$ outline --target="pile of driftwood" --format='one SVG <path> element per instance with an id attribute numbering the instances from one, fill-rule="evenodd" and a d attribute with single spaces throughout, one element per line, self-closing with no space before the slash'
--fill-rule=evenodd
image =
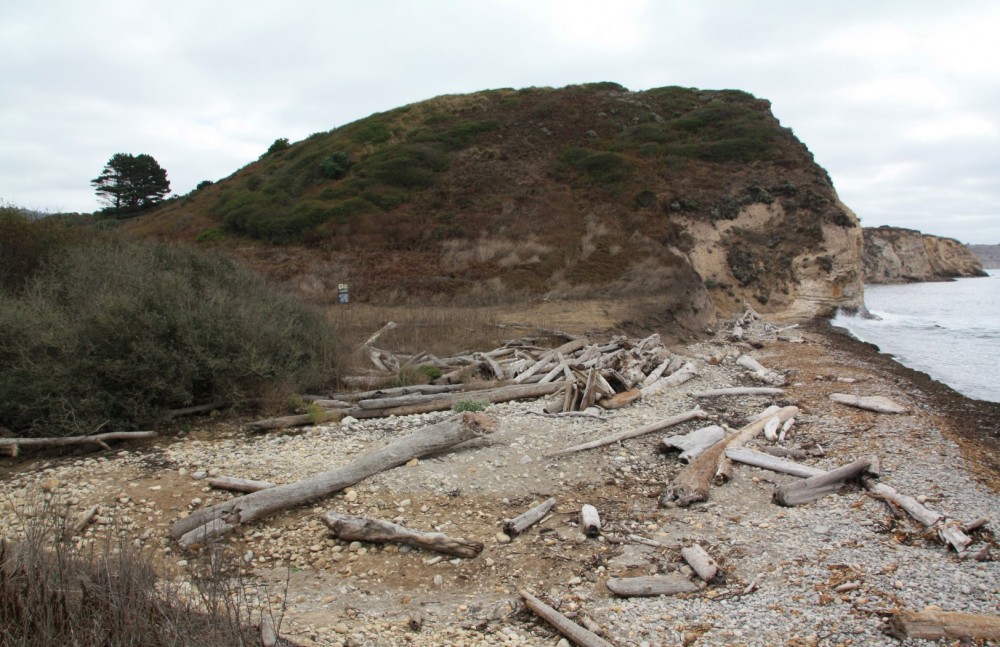
<path id="1" fill-rule="evenodd" d="M 381 381 L 389 381 L 408 368 L 433 367 L 442 373 L 429 384 L 337 393 L 305 398 L 322 412 L 261 420 L 249 424 L 249 430 L 276 429 L 313 424 L 325 418 L 335 420 L 348 416 L 358 419 L 417 414 L 451 409 L 461 401 L 495 403 L 549 396 L 545 411 L 551 414 L 581 412 L 595 406 L 605 409 L 618 408 L 685 382 L 698 374 L 695 362 L 667 350 L 657 333 L 641 340 L 619 336 L 604 344 L 592 343 L 588 339 L 575 337 L 556 348 L 540 348 L 530 339 L 511 340 L 493 351 L 469 353 L 441 359 L 425 353 L 406 358 L 373 346 L 374 342 L 386 330 L 395 326 L 391 322 L 362 345 L 361 349 L 379 370 Z"/>

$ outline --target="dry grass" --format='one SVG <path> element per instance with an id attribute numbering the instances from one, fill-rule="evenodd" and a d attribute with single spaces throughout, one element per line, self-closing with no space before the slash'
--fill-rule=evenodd
<path id="1" fill-rule="evenodd" d="M 202 571 L 195 574 L 192 585 L 159 577 L 150 554 L 136 549 L 126 537 L 111 533 L 103 540 L 70 542 L 68 525 L 56 504 L 38 504 L 23 517 L 23 531 L 19 536 L 0 539 L 0 644 L 11 647 L 66 645 L 103 647 L 196 645 L 225 647 L 260 644 L 261 608 L 255 590 L 239 576 L 237 562 L 210 554 Z M 262 609 L 272 626 L 278 626 L 268 606 Z"/>

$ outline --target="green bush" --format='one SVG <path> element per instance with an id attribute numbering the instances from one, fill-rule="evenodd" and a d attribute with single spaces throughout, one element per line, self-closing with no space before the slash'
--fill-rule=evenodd
<path id="1" fill-rule="evenodd" d="M 277 138 L 261 157 L 265 157 L 269 155 L 282 152 L 291 147 L 288 138 Z"/>
<path id="2" fill-rule="evenodd" d="M 131 429 L 157 421 L 167 410 L 217 400 L 237 403 L 250 396 L 324 386 L 333 376 L 333 344 L 322 314 L 296 303 L 249 272 L 225 260 L 182 248 L 121 242 L 102 237 L 70 247 L 33 276 L 20 294 L 0 293 L 0 424 L 26 436 L 87 434 L 103 424 L 105 429 Z"/>
<path id="3" fill-rule="evenodd" d="M 196 238 L 196 242 L 201 243 L 219 242 L 225 239 L 225 234 L 217 228 L 209 228 L 200 232 Z"/>
<path id="4" fill-rule="evenodd" d="M 408 144 L 385 148 L 372 155 L 368 163 L 368 171 L 372 177 L 385 184 L 404 189 L 427 189 L 436 182 L 437 174 L 449 168 L 450 162 L 448 155 L 435 144 Z"/>
<path id="5" fill-rule="evenodd" d="M 325 158 L 320 164 L 320 171 L 323 176 L 328 179 L 339 179 L 346 175 L 351 166 L 351 162 L 347 153 L 343 151 L 338 151 Z"/>
<path id="6" fill-rule="evenodd" d="M 462 400 L 455 403 L 452 408 L 453 411 L 458 413 L 465 412 L 480 412 L 485 410 L 491 404 L 490 402 L 473 400 Z"/>
<path id="7" fill-rule="evenodd" d="M 604 184 L 613 184 L 624 180 L 631 176 L 633 170 L 631 165 L 619 154 L 612 152 L 596 151 L 580 148 L 570 148 L 562 155 L 562 160 L 577 170 L 587 174 L 594 181 Z"/>
<path id="8" fill-rule="evenodd" d="M 31 276 L 41 268 L 46 259 L 74 241 L 80 239 L 80 232 L 61 220 L 51 217 L 39 219 L 30 219 L 22 209 L 8 205 L 0 205 L 0 290 L 19 292 Z"/>

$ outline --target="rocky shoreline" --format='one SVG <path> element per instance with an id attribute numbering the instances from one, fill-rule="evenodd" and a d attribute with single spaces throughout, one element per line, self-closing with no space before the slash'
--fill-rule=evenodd
<path id="1" fill-rule="evenodd" d="M 736 429 L 770 404 L 795 404 L 802 411 L 785 446 L 823 446 L 824 456 L 803 461 L 826 470 L 874 453 L 882 463 L 882 481 L 959 520 L 992 519 L 975 537 L 978 547 L 995 546 L 993 525 L 1000 517 L 1000 405 L 970 400 L 822 324 L 802 327 L 802 343 L 776 341 L 762 331 L 763 348 L 752 350 L 734 345 L 722 336 L 677 350 L 699 363 L 701 376 L 667 393 L 594 418 L 542 416 L 542 401 L 496 404 L 486 411 L 498 421 L 495 433 L 452 451 L 377 475 L 329 499 L 253 524 L 226 542 L 226 549 L 243 563 L 261 598 L 286 607 L 281 632 L 302 645 L 557 645 L 563 639 L 521 605 L 518 590 L 526 589 L 578 620 L 586 615 L 614 645 L 861 645 L 932 644 L 922 640 L 889 638 L 881 631 L 892 612 L 935 605 L 947 610 L 997 615 L 1000 604 L 1000 570 L 993 554 L 984 561 L 960 560 L 910 519 L 855 486 L 800 507 L 784 508 L 770 502 L 773 488 L 796 478 L 741 465 L 729 483 L 711 490 L 708 502 L 687 508 L 659 508 L 658 496 L 682 466 L 675 457 L 658 452 L 659 437 L 707 425 L 694 420 L 676 429 L 556 458 L 553 451 L 607 434 L 636 428 L 693 407 L 695 390 L 753 384 L 732 359 L 745 350 L 769 368 L 787 372 L 789 384 L 781 396 L 732 396 L 699 402 L 718 421 Z M 35 502 L 46 498 L 66 506 L 69 519 L 98 504 L 96 521 L 74 540 L 85 545 L 113 527 L 160 556 L 168 574 L 181 578 L 200 556 L 182 552 L 165 536 L 168 523 L 191 511 L 234 496 L 206 487 L 205 476 L 221 474 L 284 483 L 326 469 L 449 415 L 438 413 L 315 427 L 286 434 L 249 435 L 227 424 L 104 454 L 3 460 L 2 535 L 13 536 Z M 318 514 L 328 510 L 370 516 L 483 542 L 487 547 L 476 559 L 454 559 L 403 547 L 331 539 Z M 617 598 L 604 587 L 608 577 L 691 572 L 680 556 L 681 547 L 698 541 L 720 564 L 722 576 L 699 592 L 655 598 Z M 833 391 L 886 396 L 907 407 L 908 413 L 892 416 L 852 409 L 828 400 Z M 503 522 L 550 496 L 558 500 L 552 516 L 513 539 L 503 533 Z M 577 515 L 582 503 L 593 503 L 603 515 L 603 536 L 588 539 L 578 528 Z"/>

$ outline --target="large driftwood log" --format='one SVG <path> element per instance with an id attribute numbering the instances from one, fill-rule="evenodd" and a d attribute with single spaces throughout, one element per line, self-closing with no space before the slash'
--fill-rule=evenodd
<path id="1" fill-rule="evenodd" d="M 961 556 L 972 541 L 965 529 L 961 527 L 957 523 L 951 522 L 942 514 L 927 508 L 912 497 L 900 493 L 893 488 L 870 477 L 862 477 L 862 484 L 873 494 L 884 500 L 897 505 L 913 518 L 929 529 L 936 527 L 938 536 L 941 541 L 952 546 Z"/>
<path id="2" fill-rule="evenodd" d="M 694 419 L 703 419 L 709 416 L 706 412 L 696 406 L 695 408 L 668 418 L 646 425 L 638 429 L 626 431 L 603 437 L 599 439 L 571 447 L 549 454 L 549 456 L 559 456 L 564 455 L 611 444 L 657 431 Z"/>
<path id="3" fill-rule="evenodd" d="M 600 400 L 597 404 L 601 407 L 608 410 L 621 408 L 638 400 L 643 396 L 639 388 L 634 388 L 618 393 L 612 397 Z"/>
<path id="4" fill-rule="evenodd" d="M 0 453 L 5 453 L 10 456 L 17 456 L 21 447 L 57 447 L 79 445 L 97 445 L 103 449 L 110 450 L 109 442 L 124 440 L 146 439 L 156 437 L 157 433 L 153 431 L 138 431 L 134 432 L 109 432 L 86 436 L 55 437 L 49 438 L 0 438 Z"/>
<path id="5" fill-rule="evenodd" d="M 1000 616 L 959 612 L 949 612 L 934 608 L 929 608 L 922 611 L 902 611 L 895 613 L 888 623 L 887 632 L 898 639 L 911 638 L 934 640 L 946 639 L 979 641 L 984 640 L 1000 641 Z"/>
<path id="6" fill-rule="evenodd" d="M 484 548 L 484 544 L 460 538 L 452 538 L 442 533 L 417 531 L 388 521 L 343 514 L 330 511 L 322 515 L 322 519 L 335 537 L 347 541 L 362 541 L 384 543 L 398 543 L 466 558 L 476 557 Z"/>
<path id="7" fill-rule="evenodd" d="M 524 600 L 525 606 L 556 629 L 560 633 L 568 638 L 580 647 L 613 647 L 613 645 L 595 634 L 579 625 L 526 591 L 522 589 L 519 593 Z"/>
<path id="8" fill-rule="evenodd" d="M 906 408 L 888 398 L 881 396 L 859 396 L 837 393 L 832 393 L 828 396 L 832 401 L 857 408 L 868 410 L 880 413 L 894 413 L 898 414 L 907 412 Z"/>
<path id="9" fill-rule="evenodd" d="M 507 521 L 504 527 L 507 534 L 512 537 L 519 534 L 539 521 L 555 506 L 556 499 L 551 497 L 518 516 Z"/>
<path id="10" fill-rule="evenodd" d="M 424 428 L 398 439 L 379 449 L 364 455 L 343 466 L 297 482 L 262 490 L 199 510 L 173 524 L 168 533 L 186 548 L 226 533 L 240 525 L 278 511 L 329 495 L 373 475 L 403 464 L 412 459 L 442 451 L 464 442 L 492 432 L 496 423 L 486 415 L 466 413 Z"/>
<path id="11" fill-rule="evenodd" d="M 685 507 L 698 502 L 707 500 L 709 487 L 720 467 L 720 461 L 726 460 L 724 452 L 729 447 L 740 447 L 761 433 L 766 423 L 764 418 L 747 425 L 711 447 L 682 469 L 660 498 L 660 505 L 665 506 L 674 504 Z M 783 420 L 796 416 L 800 410 L 794 406 L 783 407 L 775 416 Z"/>
<path id="12" fill-rule="evenodd" d="M 661 451 L 680 450 L 679 460 L 689 464 L 692 460 L 725 437 L 725 430 L 717 425 L 710 425 L 693 431 L 685 435 L 675 435 L 661 440 Z"/>
<path id="13" fill-rule="evenodd" d="M 606 581 L 606 586 L 612 593 L 624 597 L 670 595 L 700 591 L 705 586 L 678 574 L 620 578 L 611 578 Z"/>
<path id="14" fill-rule="evenodd" d="M 394 415 L 410 415 L 451 409 L 457 403 L 466 400 L 472 400 L 498 403 L 522 399 L 531 399 L 554 393 L 565 388 L 567 384 L 564 380 L 542 384 L 518 384 L 487 390 L 477 391 L 473 394 L 461 393 L 451 393 L 429 401 L 418 404 L 380 409 L 360 410 L 353 410 L 346 412 L 357 418 L 388 417 Z"/>
<path id="15" fill-rule="evenodd" d="M 247 424 L 244 428 L 249 431 L 260 431 L 277 430 L 312 425 L 322 422 L 336 422 L 355 410 L 333 409 L 323 409 L 319 416 L 312 414 L 298 414 L 258 420 Z"/>
<path id="16" fill-rule="evenodd" d="M 857 460 L 845 466 L 778 487 L 774 492 L 773 499 L 775 503 L 785 506 L 795 506 L 813 501 L 838 490 L 849 480 L 859 478 L 878 464 L 875 459 L 869 457 Z"/>
<path id="17" fill-rule="evenodd" d="M 698 543 L 682 548 L 681 553 L 683 558 L 692 568 L 704 582 L 709 583 L 715 578 L 719 570 L 718 564 Z"/>
<path id="18" fill-rule="evenodd" d="M 781 395 L 785 392 L 782 389 L 773 387 L 729 387 L 723 388 L 691 392 L 692 397 L 707 398 L 734 395 L 770 395 L 772 396 Z"/>

